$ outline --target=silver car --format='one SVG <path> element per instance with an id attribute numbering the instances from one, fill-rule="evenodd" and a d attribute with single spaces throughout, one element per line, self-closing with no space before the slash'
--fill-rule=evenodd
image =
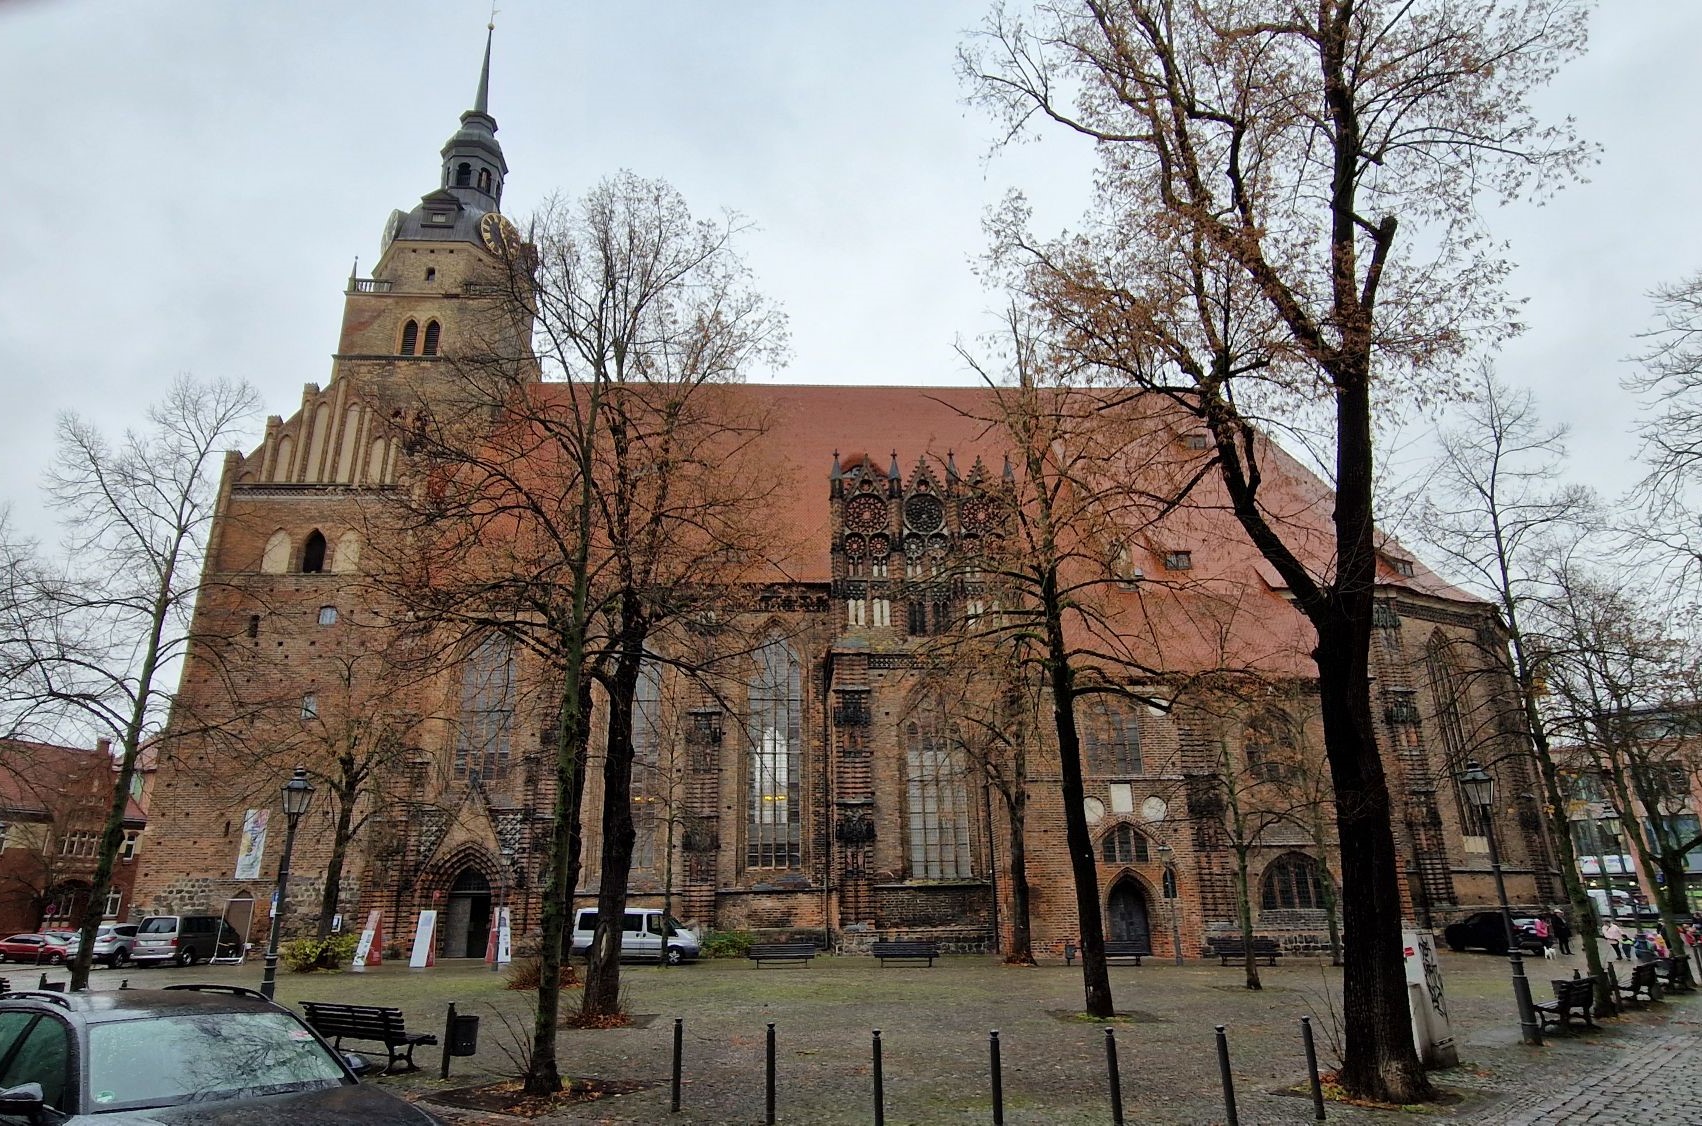
<path id="1" fill-rule="evenodd" d="M 104 923 L 98 927 L 92 951 L 92 962 L 115 968 L 121 968 L 131 963 L 138 929 L 138 924 Z"/>

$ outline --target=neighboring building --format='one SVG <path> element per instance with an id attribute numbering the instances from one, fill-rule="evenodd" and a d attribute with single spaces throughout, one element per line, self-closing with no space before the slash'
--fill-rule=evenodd
<path id="1" fill-rule="evenodd" d="M 0 931 L 11 933 L 50 926 L 77 927 L 81 922 L 91 889 L 100 838 L 113 797 L 115 766 L 108 741 L 101 739 L 93 750 L 13 740 L 0 741 Z M 126 836 L 103 913 L 106 918 L 125 918 L 130 911 L 135 872 L 136 842 L 147 821 L 142 805 L 133 797 L 128 801 L 124 827 Z"/>
<path id="2" fill-rule="evenodd" d="M 374 512 L 407 476 L 407 423 L 454 375 L 453 354 L 488 328 L 494 299 L 485 284 L 507 170 L 487 108 L 489 50 L 476 101 L 443 151 L 441 184 L 410 211 L 393 213 L 371 278 L 351 278 L 328 385 L 308 385 L 294 415 L 270 419 L 259 447 L 228 458 L 179 703 L 180 715 L 234 715 L 232 688 L 261 683 L 292 702 L 290 714 L 246 718 L 232 745 L 174 727 L 160 763 L 138 890 L 138 911 L 249 909 L 269 896 L 284 838 L 275 800 L 291 763 L 267 750 L 300 745 L 304 728 L 389 714 L 404 746 L 350 858 L 337 908 L 346 920 L 380 909 L 392 940 L 406 941 L 422 908 L 440 909 L 439 957 L 481 955 L 495 905 L 511 905 L 521 930 L 533 928 L 553 786 L 549 714 L 534 698 L 542 675 L 528 656 L 494 634 L 406 691 L 345 675 L 377 616 L 360 571 Z M 807 932 L 851 945 L 873 934 L 930 935 L 966 948 L 995 948 L 1009 931 L 1009 874 L 1002 809 L 941 736 L 952 719 L 926 697 L 915 654 L 955 622 L 986 609 L 974 581 L 936 575 L 933 562 L 988 533 L 989 503 L 1006 484 L 1005 450 L 981 422 L 992 400 L 986 389 L 745 385 L 728 391 L 761 404 L 773 417 L 777 539 L 798 540 L 785 580 L 765 585 L 758 607 L 731 611 L 759 641 L 742 673 L 696 688 L 660 666 L 641 684 L 633 895 L 717 928 Z M 1155 673 L 1139 685 L 1145 701 L 1082 705 L 1089 801 L 1109 933 L 1171 949 L 1163 848 L 1174 856 L 1177 930 L 1191 955 L 1236 917 L 1219 776 L 1267 785 L 1297 778 L 1319 744 L 1309 628 L 1208 486 L 1165 532 L 1124 549 L 1114 611 Z M 1385 544 L 1372 652 L 1376 715 L 1396 804 L 1408 912 L 1429 921 L 1494 900 L 1485 837 L 1451 780 L 1470 756 L 1502 764 L 1501 845 L 1514 898 L 1533 905 L 1558 898 L 1551 858 L 1518 744 L 1518 718 L 1496 614 Z M 1261 833 L 1251 862 L 1257 926 L 1296 947 L 1317 945 L 1325 931 L 1319 866 L 1333 867 L 1327 808 L 1321 835 L 1293 822 Z M 1040 747 L 1031 764 L 1029 861 L 1037 944 L 1056 951 L 1076 931 L 1054 753 Z M 1282 738 L 1263 708 L 1226 715 L 1185 686 L 1226 659 L 1260 670 L 1286 708 Z M 290 883 L 292 911 L 312 916 L 323 889 L 333 808 L 320 791 L 297 843 Z M 1329 494 L 1310 474 L 1273 449 L 1268 463 L 1297 520 L 1327 529 Z M 1157 452 L 1180 461 L 1208 456 L 1184 419 L 1159 434 Z M 582 896 L 597 888 L 595 813 L 589 816 Z"/>

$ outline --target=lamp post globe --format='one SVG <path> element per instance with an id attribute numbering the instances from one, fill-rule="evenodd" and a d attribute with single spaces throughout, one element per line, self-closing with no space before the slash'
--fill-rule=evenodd
<path id="1" fill-rule="evenodd" d="M 269 1000 L 275 997 L 278 954 L 281 925 L 287 909 L 287 885 L 294 842 L 301 817 L 308 811 L 315 788 L 309 780 L 305 768 L 296 767 L 290 780 L 282 787 L 282 806 L 286 819 L 286 839 L 279 865 L 275 895 L 276 904 L 270 924 L 261 991 Z"/>
<path id="2" fill-rule="evenodd" d="M 1467 761 L 1465 768 L 1456 778 L 1464 797 L 1479 813 L 1486 837 L 1503 920 L 1514 993 L 1523 1043 L 1540 1047 L 1543 1041 L 1523 963 L 1522 947 L 1512 920 L 1499 853 L 1493 813 L 1495 779 L 1476 759 Z"/>
<path id="3" fill-rule="evenodd" d="M 1163 868 L 1163 893 L 1167 903 L 1171 933 L 1174 964 L 1179 966 L 1183 964 L 1178 907 L 1178 890 L 1175 867 L 1175 849 L 1166 842 L 1159 842 L 1156 848 Z"/>

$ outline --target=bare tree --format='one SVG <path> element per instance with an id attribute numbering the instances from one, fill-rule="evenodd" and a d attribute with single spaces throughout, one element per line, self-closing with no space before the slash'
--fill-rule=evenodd
<path id="1" fill-rule="evenodd" d="M 1486 363 L 1479 371 L 1474 396 L 1460 406 L 1456 423 L 1439 431 L 1439 451 L 1413 530 L 1444 568 L 1496 603 L 1506 628 L 1508 651 L 1487 653 L 1492 665 L 1508 664 L 1517 688 L 1525 735 L 1542 781 L 1546 817 L 1572 916 L 1577 920 L 1591 974 L 1599 981 L 1597 1009 L 1605 1013 L 1612 1004 L 1597 942 L 1598 923 L 1581 878 L 1569 824 L 1565 764 L 1554 754 L 1543 697 L 1547 689 L 1538 658 L 1543 643 L 1526 635 L 1534 617 L 1540 625 L 1544 606 L 1555 594 L 1555 560 L 1568 558 L 1600 522 L 1596 498 L 1587 489 L 1565 483 L 1559 473 L 1566 460 L 1565 429 L 1543 425 L 1530 392 L 1511 388 Z"/>
<path id="2" fill-rule="evenodd" d="M 1660 875 L 1661 890 L 1657 900 L 1669 949 L 1684 951 L 1678 924 L 1690 914 L 1686 857 L 1702 845 L 1702 829 L 1689 803 L 1702 773 L 1702 715 L 1696 704 L 1702 684 L 1702 654 L 1686 639 L 1674 636 L 1667 622 L 1617 585 L 1572 570 L 1561 576 L 1541 657 L 1549 691 L 1549 729 L 1569 742 L 1573 771 L 1598 777 L 1644 872 Z M 1675 969 L 1687 982 L 1692 975 L 1684 957 L 1675 959 Z"/>
<path id="3" fill-rule="evenodd" d="M 128 432 L 115 446 L 87 421 L 68 415 L 59 421 L 59 450 L 47 484 L 52 502 L 65 516 L 65 562 L 60 573 L 40 573 L 27 603 L 36 617 L 9 628 L 27 652 L 12 690 L 42 712 L 94 727 L 113 738 L 117 757 L 88 908 L 81 922 L 82 946 L 73 968 L 72 988 L 86 988 L 90 959 L 116 860 L 124 841 L 124 818 L 141 746 L 162 726 L 169 701 L 168 674 L 191 643 L 191 610 L 202 585 L 200 562 L 214 509 L 213 465 L 221 450 L 232 444 L 255 408 L 255 396 L 247 385 L 218 381 L 204 384 L 185 377 L 176 381 L 165 399 L 148 410 L 148 429 Z"/>
<path id="4" fill-rule="evenodd" d="M 1347 923 L 1344 1086 L 1353 1094 L 1407 1103 L 1432 1094 L 1412 1045 L 1401 958 L 1399 885 L 1388 788 L 1372 729 L 1367 672 L 1376 559 L 1372 511 L 1374 402 L 1448 393 L 1449 367 L 1474 343 L 1514 329 L 1501 286 L 1507 267 L 1482 240 L 1475 203 L 1485 190 L 1509 197 L 1550 185 L 1587 155 L 1566 126 L 1544 127 L 1529 113 L 1529 93 L 1584 45 L 1586 10 L 1572 0 L 1523 0 L 1476 7 L 1391 0 L 1324 0 L 1313 6 L 1239 0 L 1056 0 L 1035 4 L 1028 19 L 997 8 L 963 58 L 964 72 L 1013 137 L 1034 122 L 1052 123 L 1094 141 L 1101 157 L 1097 221 L 1090 235 L 1043 245 L 1027 235 L 1020 202 L 994 224 L 1000 259 L 1049 317 L 1058 339 L 1139 386 L 1173 397 L 1205 423 L 1237 518 L 1315 628 L 1326 745 L 1337 795 Z M 1265 452 L 1255 426 L 1261 409 L 1321 417 L 1336 491 L 1328 561 L 1314 558 L 1280 500 L 1263 489 Z"/>
<path id="5" fill-rule="evenodd" d="M 492 629 L 513 637 L 538 661 L 555 690 L 558 739 L 551 858 L 543 896 L 543 965 L 528 1092 L 559 1089 L 555 1044 L 562 942 L 579 867 L 579 828 L 593 683 L 605 690 L 608 720 L 603 761 L 599 920 L 582 1015 L 609 1015 L 619 1010 L 619 940 L 632 856 L 633 699 L 655 630 L 765 570 L 773 543 L 754 518 L 777 476 L 760 471 L 756 446 L 764 421 L 724 385 L 777 353 L 784 339 L 779 315 L 747 288 L 748 275 L 731 246 L 745 225 L 734 215 L 717 222 L 695 220 L 672 187 L 623 173 L 575 203 L 552 202 L 533 221 L 528 244 L 508 247 L 507 274 L 491 282 L 508 295 L 509 316 L 489 330 L 486 346 L 455 357 L 462 388 L 435 396 L 412 445 L 424 488 L 413 490 L 404 520 L 426 551 L 398 573 L 427 579 L 403 593 L 431 627 L 452 638 Z"/>

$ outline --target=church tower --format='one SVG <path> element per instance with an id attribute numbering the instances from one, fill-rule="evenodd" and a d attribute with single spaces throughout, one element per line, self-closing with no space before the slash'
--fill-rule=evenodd
<path id="1" fill-rule="evenodd" d="M 349 276 L 340 340 L 331 382 L 350 380 L 377 395 L 413 397 L 453 381 L 443 361 L 458 349 L 519 355 L 524 346 L 525 318 L 507 327 L 510 265 L 523 248 L 514 227 L 499 211 L 508 169 L 489 108 L 491 41 L 489 33 L 472 108 L 461 114 L 459 127 L 442 148 L 439 185 L 409 211 L 393 210 L 382 233 L 379 259 L 370 277 Z"/>

